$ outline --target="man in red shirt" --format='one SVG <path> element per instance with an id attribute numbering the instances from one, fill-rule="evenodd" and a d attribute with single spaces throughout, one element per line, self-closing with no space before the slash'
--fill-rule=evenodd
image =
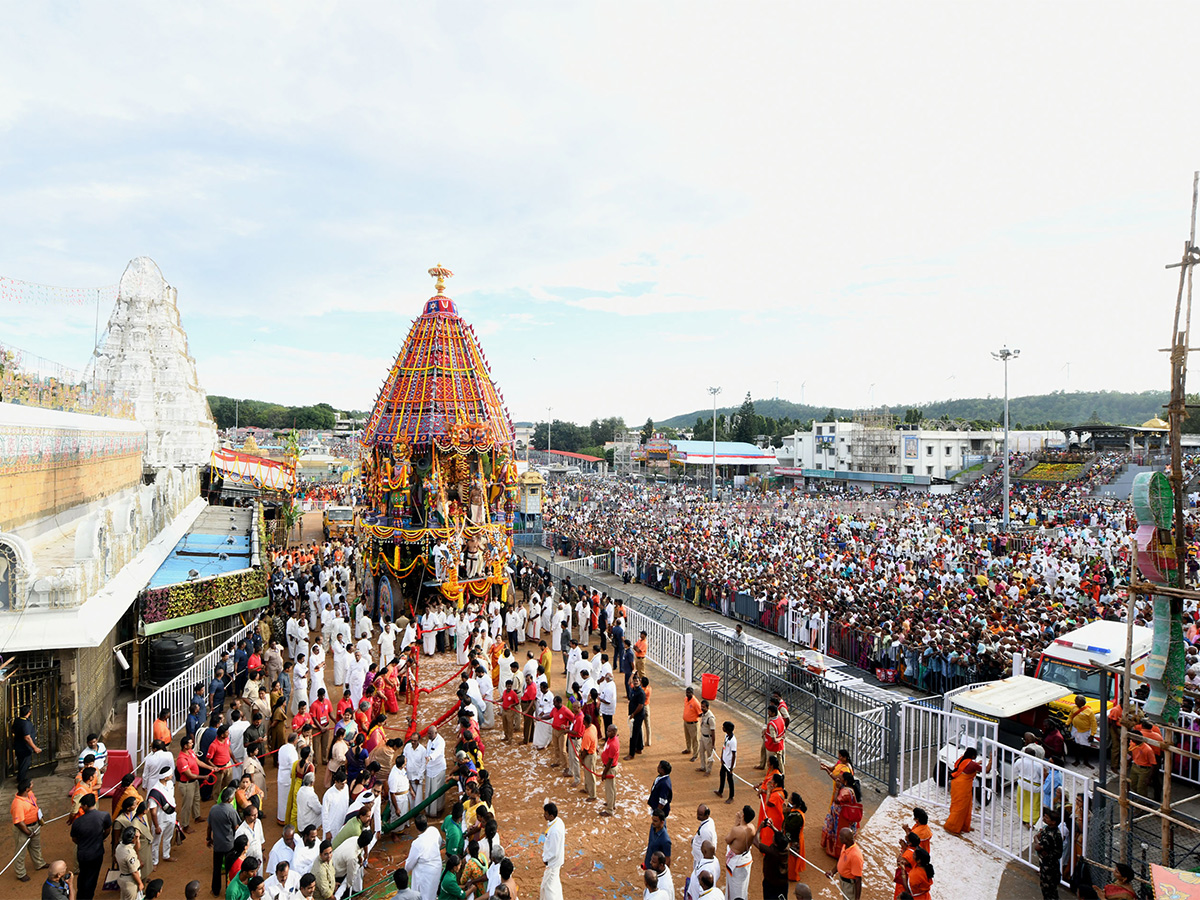
<path id="1" fill-rule="evenodd" d="M 331 741 L 332 727 L 332 710 L 331 705 L 326 697 L 326 692 L 324 688 L 319 688 L 317 698 L 313 703 L 309 711 L 310 718 L 314 728 L 314 765 L 319 767 L 327 761 Z"/>
<path id="2" fill-rule="evenodd" d="M 606 742 L 601 755 L 602 770 L 601 774 L 605 793 L 605 808 L 599 815 L 606 816 L 612 816 L 615 810 L 616 795 L 615 780 L 620 757 L 620 750 L 616 726 L 609 725 L 606 734 Z"/>
<path id="3" fill-rule="evenodd" d="M 503 741 L 510 742 L 515 728 L 519 727 L 519 709 L 520 699 L 513 687 L 512 679 L 506 679 L 505 688 L 501 698 L 502 713 L 501 717 L 504 735 Z"/>
<path id="4" fill-rule="evenodd" d="M 347 708 L 353 712 L 354 706 L 350 691 L 345 689 L 342 699 L 339 702 L 336 708 L 336 714 L 338 719 L 342 719 Z"/>
<path id="5" fill-rule="evenodd" d="M 768 722 L 762 733 L 763 735 L 765 755 L 769 759 L 773 756 L 778 758 L 782 767 L 783 761 L 784 734 L 786 726 L 783 717 L 779 715 L 777 707 L 773 704 L 768 707 Z M 762 765 L 755 768 L 764 768 Z"/>
<path id="6" fill-rule="evenodd" d="M 530 679 L 521 698 L 521 704 L 523 720 L 523 737 L 522 744 L 531 744 L 533 739 L 534 723 L 533 715 L 534 706 L 538 692 L 538 684 L 536 679 Z"/>
<path id="7" fill-rule="evenodd" d="M 210 744 L 207 753 L 208 761 L 215 771 L 215 780 L 213 796 L 221 796 L 222 791 L 231 783 L 232 758 L 227 725 L 222 725 L 218 728 L 216 736 Z"/>
<path id="8" fill-rule="evenodd" d="M 312 720 L 307 708 L 307 702 L 302 700 L 298 703 L 297 712 L 292 719 L 292 731 L 299 733 L 305 724 L 311 724 Z"/>
<path id="9" fill-rule="evenodd" d="M 178 804 L 177 821 L 186 833 L 191 833 L 193 822 L 201 820 L 199 802 L 199 783 L 203 772 L 211 771 L 211 767 L 199 760 L 193 748 L 194 742 L 192 738 L 185 735 L 181 741 L 181 750 L 176 760 L 176 776 Z"/>
<path id="10" fill-rule="evenodd" d="M 551 761 L 552 766 L 563 765 L 565 761 L 564 750 L 567 734 L 573 724 L 573 716 L 569 709 L 564 706 L 561 696 L 555 696 L 553 703 L 553 709 L 551 713 L 552 737 L 552 747 L 553 753 Z"/>

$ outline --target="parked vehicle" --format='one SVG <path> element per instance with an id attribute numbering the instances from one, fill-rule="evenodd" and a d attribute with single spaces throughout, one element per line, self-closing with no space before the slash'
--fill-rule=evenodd
<path id="1" fill-rule="evenodd" d="M 1087 697 L 1088 704 L 1099 716 L 1102 691 L 1111 703 L 1119 688 L 1117 676 L 1102 673 L 1093 667 L 1093 660 L 1114 666 L 1123 666 L 1127 641 L 1127 625 L 1121 622 L 1095 621 L 1057 638 L 1042 651 L 1036 671 L 1037 679 L 1063 686 L 1065 693 L 1051 706 L 1059 718 L 1065 718 L 1074 707 L 1075 695 Z M 1144 675 L 1153 644 L 1153 630 L 1149 627 L 1134 625 L 1132 672 L 1136 675 Z"/>
<path id="2" fill-rule="evenodd" d="M 325 508 L 323 518 L 323 529 L 326 540 L 336 539 L 353 532 L 354 522 L 354 508 L 349 506 L 334 506 Z"/>

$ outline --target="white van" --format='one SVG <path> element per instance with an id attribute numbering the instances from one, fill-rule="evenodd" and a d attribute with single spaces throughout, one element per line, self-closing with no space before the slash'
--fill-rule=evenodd
<path id="1" fill-rule="evenodd" d="M 1062 686 L 1025 675 L 1019 675 L 948 693 L 945 698 L 946 711 L 963 717 L 952 721 L 949 743 L 939 750 L 938 780 L 943 783 L 964 750 L 972 746 L 981 749 L 981 738 L 986 729 L 971 727 L 972 720 L 997 723 L 997 741 L 1015 748 L 1021 746 L 1023 735 L 1029 731 L 1039 733 L 1049 707 L 1062 697 Z M 1011 782 L 1011 772 L 1006 762 L 1002 771 L 998 773 L 1001 784 Z"/>

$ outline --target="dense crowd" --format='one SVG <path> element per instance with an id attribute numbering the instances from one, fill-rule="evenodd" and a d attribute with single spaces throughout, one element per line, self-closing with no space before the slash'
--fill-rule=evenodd
<path id="1" fill-rule="evenodd" d="M 962 493 L 941 495 L 891 493 L 851 504 L 845 497 L 787 489 L 770 493 L 744 493 L 713 503 L 703 489 L 606 481 L 556 482 L 549 487 L 543 525 L 576 552 L 615 551 L 623 571 L 657 586 L 666 586 L 690 601 L 729 613 L 738 594 L 754 598 L 763 625 L 804 643 L 813 643 L 815 624 L 827 617 L 833 629 L 850 629 L 865 641 L 867 667 L 881 662 L 920 677 L 924 686 L 936 689 L 957 678 L 994 676 L 1011 669 L 1014 651 L 1031 659 L 1056 636 L 1097 618 L 1121 616 L 1124 596 L 1121 586 L 1129 567 L 1128 533 L 1133 518 L 1128 504 L 1091 496 L 1084 484 L 1014 484 L 1010 515 L 1025 528 L 1008 539 L 996 533 L 997 502 L 990 491 L 992 475 Z M 1141 621 L 1149 618 L 1149 608 L 1138 610 Z"/>

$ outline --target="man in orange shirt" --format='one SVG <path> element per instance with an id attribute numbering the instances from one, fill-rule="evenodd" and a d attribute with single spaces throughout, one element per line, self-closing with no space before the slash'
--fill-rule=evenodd
<path id="1" fill-rule="evenodd" d="M 14 870 L 19 881 L 26 882 L 30 880 L 25 867 L 25 845 L 28 840 L 28 852 L 36 870 L 47 868 L 47 863 L 43 859 L 40 840 L 41 816 L 37 801 L 29 781 L 23 781 L 18 784 L 17 792 L 10 806 L 17 852 L 14 862 Z"/>
<path id="2" fill-rule="evenodd" d="M 839 838 L 843 846 L 835 868 L 825 874 L 831 878 L 837 875 L 844 900 L 861 900 L 862 889 L 863 857 L 861 848 L 856 844 L 854 831 L 848 827 L 840 829 Z"/>
<path id="3" fill-rule="evenodd" d="M 152 732 L 152 739 L 162 741 L 165 747 L 169 747 L 173 737 L 169 722 L 170 716 L 170 709 L 162 709 L 153 723 Z"/>
<path id="4" fill-rule="evenodd" d="M 644 677 L 645 671 L 645 661 L 648 650 L 647 632 L 642 631 L 637 642 L 634 644 L 635 668 L 636 673 L 639 678 Z"/>
<path id="5" fill-rule="evenodd" d="M 1158 766 L 1158 755 L 1161 751 L 1157 742 L 1163 738 L 1157 727 L 1142 720 L 1133 730 L 1129 748 L 1133 764 L 1130 771 L 1130 788 L 1144 797 L 1152 797 L 1153 776 Z"/>
<path id="6" fill-rule="evenodd" d="M 583 771 L 583 791 L 587 796 L 589 802 L 597 801 L 595 770 L 596 764 L 596 753 L 598 742 L 598 735 L 596 725 L 591 721 L 591 716 L 585 714 L 583 734 L 580 740 L 580 765 Z"/>
<path id="7" fill-rule="evenodd" d="M 683 708 L 683 718 L 686 748 L 681 753 L 685 755 L 691 754 L 691 760 L 695 761 L 698 756 L 698 724 L 702 711 L 700 703 L 695 697 L 693 688 L 689 686 L 685 692 L 685 700 Z"/>

